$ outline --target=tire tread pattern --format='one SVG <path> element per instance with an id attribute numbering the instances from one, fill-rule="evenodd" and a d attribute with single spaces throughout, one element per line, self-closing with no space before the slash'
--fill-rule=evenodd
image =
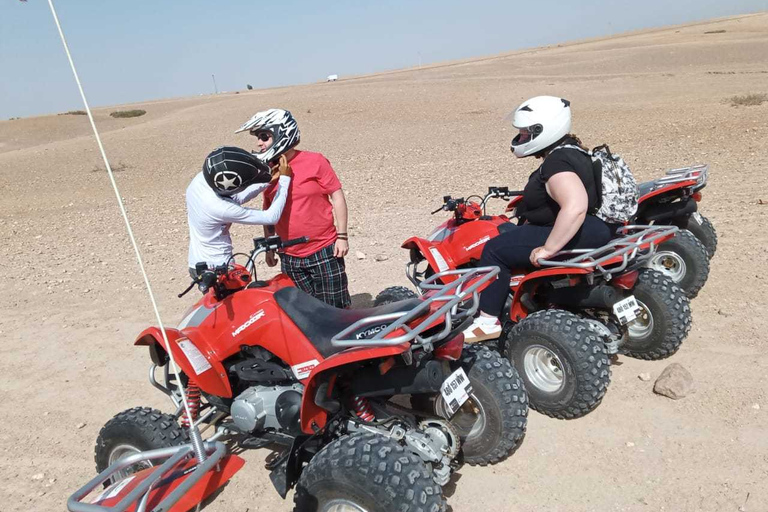
<path id="1" fill-rule="evenodd" d="M 544 407 L 531 400 L 530 407 L 548 416 L 559 419 L 574 419 L 584 416 L 596 408 L 601 402 L 609 386 L 611 375 L 610 362 L 603 343 L 586 320 L 572 313 L 563 310 L 552 309 L 535 312 L 516 324 L 510 332 L 507 344 L 507 357 L 512 360 L 511 350 L 516 338 L 523 339 L 530 334 L 541 333 L 551 339 L 559 340 L 564 349 L 577 357 L 573 369 L 576 374 L 577 388 L 573 400 L 559 407 Z M 515 364 L 519 373 L 524 371 L 522 361 Z"/>
<path id="2" fill-rule="evenodd" d="M 418 456 L 395 441 L 377 433 L 355 433 L 340 438 L 327 445 L 314 456 L 301 474 L 294 497 L 295 511 L 315 511 L 317 506 L 311 490 L 327 483 L 339 482 L 360 489 L 365 489 L 376 501 L 382 510 L 404 512 L 445 512 L 446 506 L 441 487 L 435 483 L 428 467 Z"/>
<path id="3" fill-rule="evenodd" d="M 691 329 L 692 319 L 689 301 L 684 291 L 679 287 L 667 276 L 661 272 L 647 268 L 640 271 L 635 289 L 636 296 L 645 294 L 651 294 L 660 301 L 666 312 L 665 331 L 652 348 L 644 350 L 633 350 L 629 347 L 622 349 L 623 353 L 630 357 L 647 360 L 657 360 L 666 358 L 676 353 Z"/>
<path id="4" fill-rule="evenodd" d="M 461 365 L 472 379 L 480 382 L 498 398 L 502 417 L 502 441 L 492 450 L 487 453 L 474 456 L 464 454 L 464 460 L 467 464 L 484 466 L 497 463 L 505 459 L 514 452 L 525 435 L 527 426 L 528 404 L 528 399 L 523 382 L 517 371 L 508 360 L 486 346 L 474 344 L 465 346 L 460 360 Z"/>
<path id="5" fill-rule="evenodd" d="M 104 451 L 110 438 L 117 433 L 131 429 L 146 442 L 150 449 L 178 446 L 189 442 L 188 434 L 179 424 L 175 416 L 147 407 L 135 407 L 119 413 L 107 422 L 101 430 L 97 439 L 94 457 L 98 473 L 102 471 L 108 467 L 108 454 Z"/>

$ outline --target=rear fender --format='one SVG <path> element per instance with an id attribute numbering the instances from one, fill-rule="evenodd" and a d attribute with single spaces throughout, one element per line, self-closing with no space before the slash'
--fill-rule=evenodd
<path id="1" fill-rule="evenodd" d="M 212 351 L 200 336 L 191 330 L 184 333 L 174 328 L 165 328 L 172 354 L 177 364 L 186 375 L 194 380 L 204 392 L 222 397 L 231 398 L 232 394 L 231 388 L 226 376 L 226 372 L 220 362 L 210 358 Z M 155 364 L 167 362 L 167 355 L 161 331 L 158 327 L 150 327 L 142 332 L 137 338 L 134 345 L 150 347 L 150 354 Z"/>
<path id="2" fill-rule="evenodd" d="M 302 400 L 301 419 L 301 428 L 304 433 L 311 434 L 325 426 L 328 418 L 328 412 L 316 404 L 315 398 L 319 386 L 324 383 L 329 383 L 325 398 L 330 398 L 336 380 L 334 377 L 338 374 L 341 367 L 362 361 L 377 359 L 383 359 L 401 354 L 410 348 L 410 343 L 404 343 L 400 345 L 388 347 L 355 347 L 336 354 L 325 360 L 313 368 L 305 384 L 305 389 Z M 398 334 L 399 330 L 393 333 L 394 337 Z"/>
<path id="3" fill-rule="evenodd" d="M 695 187 L 697 184 L 697 180 L 690 180 L 677 183 L 673 183 L 654 190 L 638 198 L 638 203 L 641 204 L 657 196 L 664 194 L 668 194 L 675 191 Z"/>

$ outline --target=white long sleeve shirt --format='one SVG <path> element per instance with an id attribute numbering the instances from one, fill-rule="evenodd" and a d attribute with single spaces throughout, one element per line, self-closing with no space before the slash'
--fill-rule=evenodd
<path id="1" fill-rule="evenodd" d="M 192 181 L 186 191 L 186 200 L 190 238 L 188 258 L 189 267 L 193 269 L 198 262 L 206 262 L 209 268 L 227 263 L 233 252 L 233 246 L 229 231 L 232 223 L 255 225 L 275 225 L 283 212 L 291 177 L 283 176 L 279 178 L 278 189 L 275 199 L 267 210 L 256 210 L 242 206 L 267 188 L 270 184 L 258 184 L 252 185 L 241 192 L 230 197 L 222 197 L 215 193 L 207 183 L 201 171 Z"/>

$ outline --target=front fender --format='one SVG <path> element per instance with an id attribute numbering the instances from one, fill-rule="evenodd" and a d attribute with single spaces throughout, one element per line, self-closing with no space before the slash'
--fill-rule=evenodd
<path id="1" fill-rule="evenodd" d="M 173 328 L 165 328 L 173 358 L 184 373 L 198 384 L 202 391 L 217 396 L 228 398 L 232 398 L 232 391 L 224 369 L 219 361 L 210 359 L 210 351 L 204 341 L 195 332 L 191 331 L 185 333 Z M 148 346 L 153 362 L 161 366 L 167 363 L 168 357 L 160 328 L 154 326 L 144 330 L 137 338 L 134 345 L 139 346 Z"/>
<path id="2" fill-rule="evenodd" d="M 430 266 L 436 273 L 455 268 L 455 264 L 449 255 L 440 250 L 439 245 L 425 239 L 417 237 L 413 237 L 406 240 L 402 245 L 402 247 L 410 250 L 415 249 L 419 250 Z M 454 277 L 444 280 L 447 282 L 454 279 Z"/>

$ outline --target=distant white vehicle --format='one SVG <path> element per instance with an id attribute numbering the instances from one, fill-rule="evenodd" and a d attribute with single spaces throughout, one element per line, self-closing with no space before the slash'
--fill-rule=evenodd
<path id="1" fill-rule="evenodd" d="M 338 79 L 338 75 L 336 74 L 331 74 L 333 75 L 328 75 L 327 80 L 328 82 L 337 81 Z"/>

